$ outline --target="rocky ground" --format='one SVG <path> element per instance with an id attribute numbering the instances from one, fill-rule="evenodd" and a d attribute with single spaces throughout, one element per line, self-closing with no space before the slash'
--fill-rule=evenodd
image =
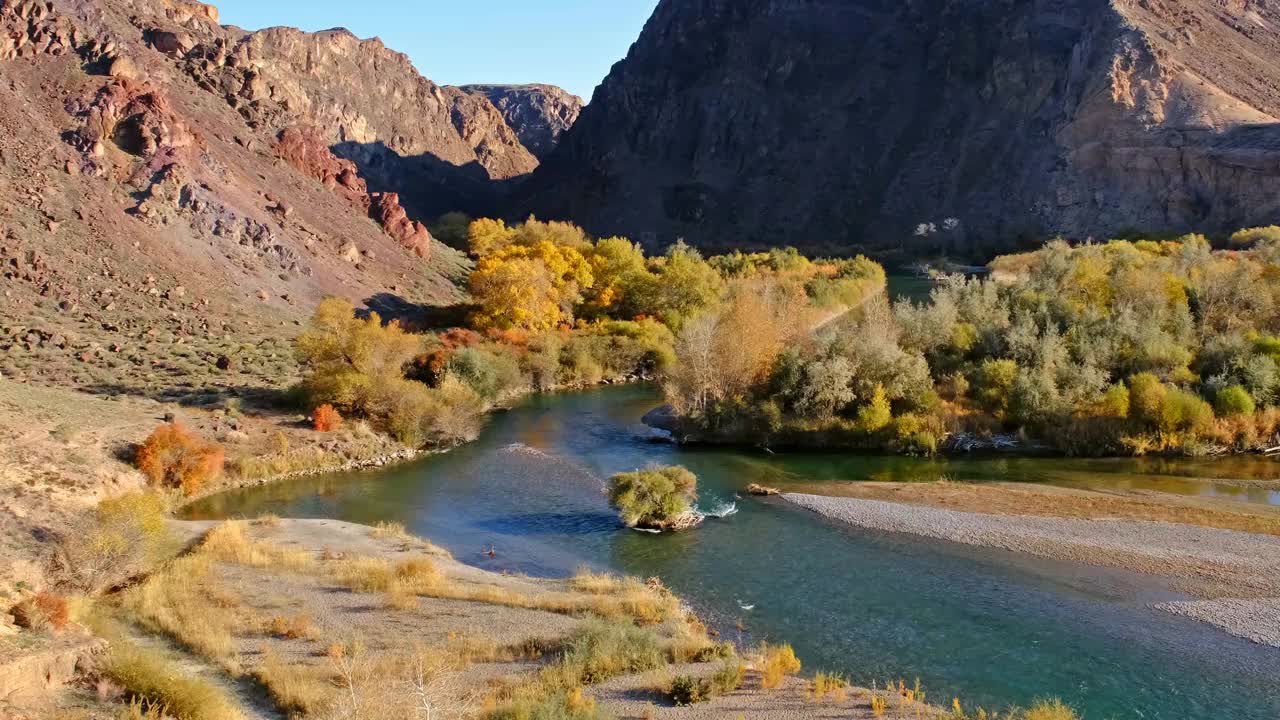
<path id="1" fill-rule="evenodd" d="M 108 396 L 0 379 L 0 548 L 0 603 L 20 581 L 38 589 L 50 582 L 48 559 L 74 522 L 104 498 L 144 488 L 147 480 L 128 462 L 133 447 L 170 416 L 206 438 L 220 442 L 226 450 L 229 468 L 223 477 L 202 491 L 206 493 L 262 481 L 274 474 L 344 466 L 404 455 L 405 448 L 352 422 L 335 433 L 316 433 L 301 416 L 256 407 L 250 403 L 217 402 L 209 406 L 187 406 L 123 394 Z M 269 467 L 239 469 L 239 463 L 245 459 L 263 461 Z"/>
<path id="2" fill-rule="evenodd" d="M 1159 608 L 1204 620 L 1242 637 L 1280 648 L 1280 536 L 1174 523 L 1105 517 L 1081 518 L 947 509 L 933 506 L 848 497 L 784 493 L 785 500 L 840 522 L 883 531 L 907 533 L 946 541 L 1022 552 L 1051 558 L 1126 569 L 1173 578 L 1176 588 L 1203 599 L 1198 602 L 1163 604 Z"/>

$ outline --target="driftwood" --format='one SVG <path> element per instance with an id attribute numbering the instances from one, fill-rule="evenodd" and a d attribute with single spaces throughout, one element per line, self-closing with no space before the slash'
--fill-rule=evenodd
<path id="1" fill-rule="evenodd" d="M 948 450 L 964 452 L 987 450 L 1014 450 L 1022 447 L 1022 442 L 1017 436 L 1009 434 L 999 434 L 986 437 L 979 436 L 969 433 L 961 432 L 949 435 L 945 441 L 945 446 Z"/>

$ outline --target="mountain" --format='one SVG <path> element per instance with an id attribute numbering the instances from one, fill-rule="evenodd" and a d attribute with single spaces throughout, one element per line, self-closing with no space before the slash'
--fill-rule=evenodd
<path id="1" fill-rule="evenodd" d="M 279 387 L 293 372 L 289 339 L 323 296 L 336 293 L 388 314 L 458 302 L 467 260 L 432 238 L 422 221 L 450 209 L 484 209 L 538 162 L 488 98 L 436 84 L 420 76 L 404 56 L 342 30 L 308 33 L 282 27 L 253 32 L 219 25 L 216 8 L 187 0 L 0 0 L 0 276 L 0 377 L 37 380 L 115 394 L 197 400 L 209 389 Z"/>
<path id="2" fill-rule="evenodd" d="M 486 98 L 500 111 L 507 124 L 514 129 L 521 143 L 537 158 L 544 159 L 558 144 L 561 135 L 575 123 L 584 105 L 581 98 L 555 86 L 539 84 L 522 85 L 469 85 L 459 87 L 465 92 Z"/>
<path id="3" fill-rule="evenodd" d="M 303 123 L 320 129 L 337 154 L 354 162 L 374 190 L 399 192 L 407 208 L 426 218 L 459 209 L 475 213 L 487 213 L 502 191 L 503 182 L 532 172 L 538 162 L 488 99 L 449 86 L 440 86 L 419 75 L 407 57 L 385 47 L 379 39 L 361 40 L 342 28 L 309 34 L 292 28 L 271 28 L 255 32 L 207 24 L 187 29 L 177 44 L 176 63 L 200 86 L 224 98 L 253 128 L 278 128 Z M 163 30 L 148 30 L 154 39 Z"/>
<path id="4" fill-rule="evenodd" d="M 912 0 L 662 0 L 626 58 L 614 66 L 576 123 L 520 192 L 519 211 L 576 220 L 597 234 L 625 234 L 654 244 L 679 238 L 716 249 L 792 245 L 811 250 L 984 251 L 1061 234 L 1079 239 L 1129 232 L 1213 232 L 1280 221 L 1280 6 L 1267 0 Z"/>

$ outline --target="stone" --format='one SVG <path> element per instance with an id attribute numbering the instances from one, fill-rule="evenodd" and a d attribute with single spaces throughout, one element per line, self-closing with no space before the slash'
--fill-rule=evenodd
<path id="1" fill-rule="evenodd" d="M 138 80 L 140 73 L 134 61 L 125 56 L 117 56 L 111 63 L 108 69 L 108 75 L 114 78 L 129 80 Z"/>

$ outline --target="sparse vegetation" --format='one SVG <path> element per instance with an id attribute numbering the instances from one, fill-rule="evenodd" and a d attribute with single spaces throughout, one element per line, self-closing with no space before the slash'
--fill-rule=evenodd
<path id="1" fill-rule="evenodd" d="M 778 687 L 786 676 L 798 673 L 801 668 L 801 664 L 792 647 L 786 643 L 777 645 L 764 644 L 758 652 L 761 657 L 760 668 L 762 676 L 761 683 L 762 687 L 769 689 Z"/>
<path id="2" fill-rule="evenodd" d="M 185 673 L 173 672 L 173 660 L 158 651 L 143 647 L 130 640 L 116 622 L 108 618 L 100 617 L 94 621 L 96 633 L 110 641 L 110 648 L 102 664 L 102 671 L 123 688 L 132 701 L 128 712 L 141 714 L 143 718 L 155 717 L 157 709 L 161 709 L 161 715 L 174 717 L 178 720 L 242 720 L 243 716 L 229 696 L 222 690 L 209 682 Z"/>
<path id="3" fill-rule="evenodd" d="M 837 704 L 842 703 L 847 699 L 849 684 L 841 675 L 818 672 L 811 681 L 809 691 L 809 696 L 812 701 L 817 702 L 830 701 Z"/>
<path id="4" fill-rule="evenodd" d="M 53 558 L 53 568 L 59 579 L 70 587 L 86 593 L 94 593 L 142 572 L 177 548 L 165 525 L 166 500 L 157 493 L 129 493 L 101 501 L 92 512 L 83 517 L 58 545 Z"/>
<path id="5" fill-rule="evenodd" d="M 1077 720 L 1078 716 L 1074 710 L 1069 706 L 1056 699 L 1039 701 L 1026 711 L 1023 720 Z"/>

